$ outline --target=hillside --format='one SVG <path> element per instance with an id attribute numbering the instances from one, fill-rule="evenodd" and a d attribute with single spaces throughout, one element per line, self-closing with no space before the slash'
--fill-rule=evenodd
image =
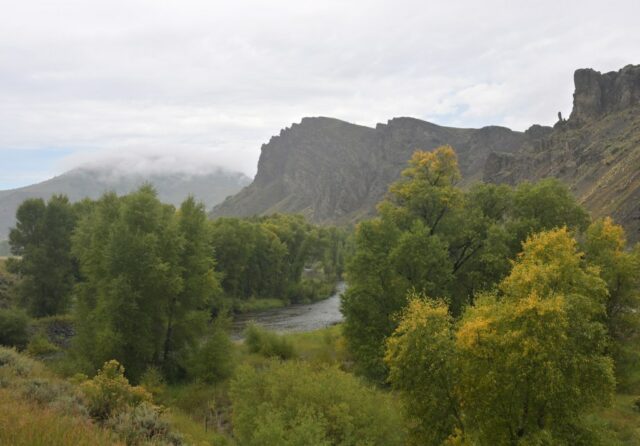
<path id="1" fill-rule="evenodd" d="M 611 215 L 625 226 L 631 240 L 637 240 L 640 219 L 640 67 L 630 65 L 617 72 L 602 74 L 590 69 L 576 70 L 575 77 L 574 107 L 569 119 L 560 121 L 552 128 L 533 124 L 525 133 L 494 126 L 477 129 L 463 129 L 440 126 L 413 118 L 396 118 L 372 128 L 356 125 L 330 118 L 304 118 L 301 122 L 283 130 L 262 147 L 257 174 L 253 183 L 214 208 L 212 216 L 245 216 L 278 212 L 298 212 L 318 223 L 348 223 L 374 214 L 376 204 L 384 195 L 389 184 L 397 178 L 414 149 L 430 150 L 440 145 L 450 144 L 457 150 L 464 185 L 477 181 L 516 183 L 550 176 L 557 177 L 566 182 L 594 216 Z"/>
<path id="2" fill-rule="evenodd" d="M 281 131 L 280 135 L 272 137 L 268 144 L 263 145 L 256 176 L 252 184 L 214 208 L 212 216 L 246 216 L 279 212 L 294 212 L 303 214 L 316 223 L 348 223 L 373 214 L 376 204 L 385 194 L 390 183 L 396 179 L 415 149 L 430 150 L 444 144 L 450 144 L 456 148 L 465 183 L 480 180 L 486 157 L 492 152 L 515 152 L 528 143 L 532 143 L 540 136 L 534 133 L 525 133 L 494 126 L 477 129 L 465 129 L 440 126 L 413 118 L 396 118 L 372 128 L 352 124 L 331 118 L 304 118 L 301 122 Z"/>
<path id="3" fill-rule="evenodd" d="M 630 240 L 637 241 L 640 236 L 640 67 L 629 65 L 619 71 L 603 74 L 590 69 L 577 70 L 574 77 L 575 87 L 573 110 L 568 120 L 561 120 L 536 144 L 527 144 L 518 154 L 493 153 L 489 156 L 484 173 L 484 181 L 514 184 L 526 180 L 534 181 L 546 177 L 556 177 L 566 183 L 594 217 L 610 215 L 618 222 L 624 225 Z"/>
<path id="4" fill-rule="evenodd" d="M 71 201 L 77 201 L 86 197 L 95 199 L 106 191 L 113 191 L 119 194 L 129 193 L 145 182 L 149 182 L 154 185 L 162 201 L 178 206 L 189 194 L 193 195 L 209 208 L 220 202 L 226 197 L 235 193 L 250 182 L 249 178 L 242 174 L 218 169 L 204 174 L 170 173 L 145 175 L 137 173 L 124 173 L 105 168 L 78 168 L 43 182 L 17 189 L 0 191 L 0 240 L 7 238 L 9 230 L 15 223 L 15 213 L 20 203 L 29 198 L 48 198 L 54 194 L 66 194 Z"/>

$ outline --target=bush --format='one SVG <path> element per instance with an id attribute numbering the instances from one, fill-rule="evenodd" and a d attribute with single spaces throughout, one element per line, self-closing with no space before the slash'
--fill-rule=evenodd
<path id="1" fill-rule="evenodd" d="M 10 376 L 27 377 L 32 375 L 34 371 L 41 369 L 43 367 L 38 363 L 31 359 L 21 355 L 14 349 L 0 347 L 0 371 Z"/>
<path id="2" fill-rule="evenodd" d="M 189 376 L 197 380 L 208 383 L 214 383 L 219 382 L 231 376 L 234 366 L 233 349 L 233 345 L 227 333 L 220 327 L 214 327 L 211 334 L 198 348 L 194 349 L 190 356 L 187 366 Z"/>
<path id="3" fill-rule="evenodd" d="M 142 376 L 140 381 L 140 385 L 153 395 L 154 397 L 163 393 L 166 388 L 164 377 L 161 372 L 157 367 L 151 366 L 146 371 Z"/>
<path id="4" fill-rule="evenodd" d="M 239 443 L 246 446 L 269 445 L 301 445 L 305 444 L 349 446 L 356 445 L 379 445 L 392 446 L 405 444 L 405 435 L 401 410 L 391 395 L 364 385 L 355 377 L 332 367 L 316 369 L 306 363 L 294 361 L 281 362 L 271 361 L 266 367 L 258 370 L 246 366 L 240 369 L 231 384 L 230 393 L 233 405 L 233 419 L 234 433 Z"/>
<path id="5" fill-rule="evenodd" d="M 284 360 L 292 358 L 296 356 L 295 349 L 289 340 L 273 332 L 266 330 L 255 324 L 249 324 L 245 330 L 245 344 L 250 352 L 260 354 L 266 357 L 276 357 Z"/>
<path id="6" fill-rule="evenodd" d="M 183 444 L 181 436 L 172 432 L 169 424 L 161 415 L 158 409 L 150 403 L 144 402 L 126 411 L 115 414 L 104 424 L 113 431 L 129 446 L 134 445 L 148 444 L 148 442 L 152 442 L 157 445 L 173 445 L 178 446 Z"/>
<path id="7" fill-rule="evenodd" d="M 28 341 L 28 332 L 29 318 L 23 311 L 11 308 L 9 309 L 0 309 L 0 345 L 15 347 L 21 349 L 25 347 Z"/>
<path id="8" fill-rule="evenodd" d="M 32 337 L 27 346 L 27 352 L 32 356 L 41 356 L 53 353 L 59 350 L 57 346 L 50 342 L 43 334 L 37 334 Z"/>
<path id="9" fill-rule="evenodd" d="M 87 399 L 88 409 L 91 416 L 98 421 L 104 421 L 117 412 L 126 410 L 143 402 L 151 402 L 151 394 L 141 387 L 137 386 L 131 386 L 124 374 L 124 367 L 119 364 L 116 360 L 112 360 L 105 363 L 103 367 L 94 378 L 81 384 L 81 388 Z"/>

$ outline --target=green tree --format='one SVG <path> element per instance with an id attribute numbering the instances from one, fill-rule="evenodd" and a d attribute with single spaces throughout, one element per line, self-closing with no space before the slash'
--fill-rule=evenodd
<path id="1" fill-rule="evenodd" d="M 546 180 L 538 184 L 526 184 L 515 189 L 502 185 L 475 185 L 465 192 L 455 185 L 460 178 L 455 153 L 451 147 L 445 146 L 430 152 L 415 152 L 399 181 L 390 186 L 388 196 L 378 207 L 379 215 L 376 219 L 360 223 L 356 229 L 354 253 L 347 262 L 346 275 L 350 285 L 342 300 L 347 342 L 361 371 L 371 378 L 384 382 L 386 369 L 382 360 L 385 340 L 395 329 L 398 316 L 407 303 L 407 291 L 413 290 L 447 301 L 452 316 L 459 317 L 467 306 L 474 304 L 474 296 L 494 288 L 508 273 L 513 259 L 526 237 L 536 231 L 567 225 L 574 230 L 583 229 L 587 214 L 575 201 L 565 187 L 555 180 Z"/>
<path id="2" fill-rule="evenodd" d="M 206 328 L 210 312 L 211 299 L 218 288 L 218 279 L 214 272 L 203 207 L 188 199 L 177 214 L 173 207 L 159 202 L 152 187 L 144 186 L 135 193 L 119 198 L 112 194 L 105 194 L 81 221 L 74 237 L 74 252 L 79 259 L 83 280 L 77 287 L 77 326 L 76 353 L 94 369 L 109 359 L 116 359 L 126 367 L 128 377 L 136 382 L 149 366 L 158 366 L 170 379 L 182 374 L 181 363 Z"/>
<path id="3" fill-rule="evenodd" d="M 640 307 L 640 244 L 633 250 L 627 250 L 624 229 L 608 217 L 592 223 L 587 230 L 583 245 L 587 262 L 598 267 L 601 276 L 607 284 L 608 294 L 606 305 L 608 331 L 613 341 L 611 348 L 616 365 L 616 373 L 619 388 L 629 391 L 637 391 L 640 387 L 640 376 L 637 371 L 640 367 Z"/>
<path id="4" fill-rule="evenodd" d="M 488 293 L 478 298 L 474 307 L 468 307 L 455 330 L 444 305 L 423 300 L 412 301 L 394 334 L 388 341 L 387 359 L 392 384 L 401 391 L 410 416 L 416 420 L 412 434 L 415 444 L 442 444 L 443 439 L 466 438 L 470 443 L 500 445 L 543 444 L 597 444 L 584 425 L 584 415 L 595 407 L 605 404 L 610 400 L 614 385 L 612 362 L 606 353 L 608 336 L 604 324 L 606 287 L 597 270 L 585 264 L 566 227 L 532 236 L 524 245 L 509 276 L 501 282 L 498 293 Z"/>
<path id="5" fill-rule="evenodd" d="M 215 271 L 215 262 L 211 252 L 212 248 L 209 229 L 204 204 L 196 202 L 193 197 L 189 197 L 182 203 L 177 215 L 178 232 L 182 242 L 177 260 L 177 264 L 181 275 L 181 290 L 170 296 L 166 312 L 166 327 L 164 341 L 162 362 L 167 376 L 176 378 L 183 372 L 184 356 L 188 350 L 196 346 L 202 333 L 206 330 L 213 301 L 221 292 L 219 278 Z"/>
<path id="6" fill-rule="evenodd" d="M 43 199 L 29 199 L 22 203 L 16 212 L 17 226 L 11 229 L 9 238 L 12 254 L 21 257 L 11 259 L 9 266 L 13 272 L 18 273 L 22 279 L 18 288 L 18 296 L 22 304 L 32 316 L 41 317 L 65 312 L 69 308 L 71 291 L 76 278 L 77 270 L 71 251 L 71 235 L 76 223 L 74 211 L 66 196 L 53 195 L 46 204 Z"/>

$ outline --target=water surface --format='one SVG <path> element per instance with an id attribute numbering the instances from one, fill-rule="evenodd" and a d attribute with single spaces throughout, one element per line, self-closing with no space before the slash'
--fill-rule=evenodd
<path id="1" fill-rule="evenodd" d="M 232 338 L 237 339 L 242 338 L 242 332 L 248 323 L 252 321 L 267 329 L 281 333 L 310 331 L 330 326 L 341 322 L 343 318 L 340 308 L 340 295 L 345 291 L 345 283 L 340 281 L 337 285 L 335 294 L 328 298 L 311 304 L 298 304 L 280 308 L 244 313 L 235 317 L 232 326 Z"/>

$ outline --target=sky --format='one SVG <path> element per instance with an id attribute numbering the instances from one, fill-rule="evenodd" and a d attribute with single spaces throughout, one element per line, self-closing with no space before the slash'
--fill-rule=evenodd
<path id="1" fill-rule="evenodd" d="M 571 111 L 574 69 L 588 67 L 605 72 L 640 63 L 640 1 L 495 1 L 257 0 L 216 1 L 164 0 L 0 0 L 0 190 L 41 181 L 83 164 L 105 164 L 117 158 L 119 166 L 142 171 L 180 170 L 194 173 L 217 165 L 254 176 L 261 146 L 282 129 L 307 116 L 328 116 L 368 126 L 400 116 L 410 116 L 443 125 L 470 127 L 501 125 L 522 131 L 535 123 L 552 125 L 560 110 L 566 117 Z"/>

